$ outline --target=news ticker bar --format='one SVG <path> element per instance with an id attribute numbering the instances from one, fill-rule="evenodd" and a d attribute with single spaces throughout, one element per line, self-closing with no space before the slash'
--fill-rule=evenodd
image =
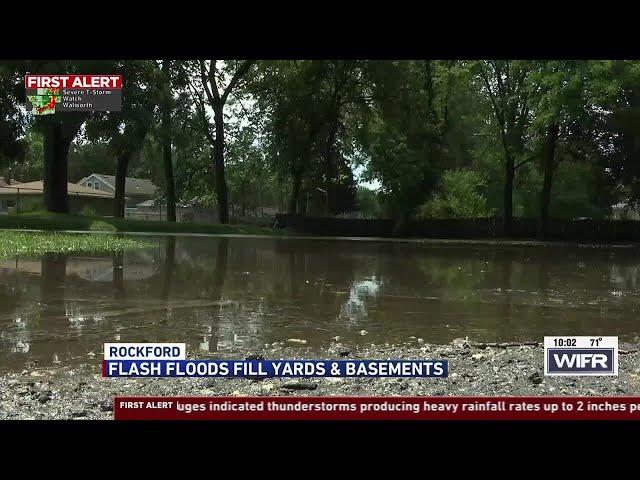
<path id="1" fill-rule="evenodd" d="M 102 364 L 102 377 L 238 377 L 261 378 L 286 377 L 373 377 L 377 378 L 392 377 L 448 377 L 448 362 L 444 360 L 104 360 Z"/>
<path id="2" fill-rule="evenodd" d="M 410 397 L 241 397 L 198 396 L 192 397 L 114 397 L 114 420 L 120 420 L 640 420 L 640 397 Z"/>

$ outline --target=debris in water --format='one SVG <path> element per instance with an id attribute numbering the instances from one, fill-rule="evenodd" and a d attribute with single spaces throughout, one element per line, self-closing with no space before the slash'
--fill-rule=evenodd
<path id="1" fill-rule="evenodd" d="M 536 371 L 527 378 L 535 385 L 538 385 L 542 383 L 544 379 L 542 375 L 538 372 Z"/>
<path id="2" fill-rule="evenodd" d="M 297 390 L 313 390 L 317 389 L 318 385 L 314 383 L 293 382 L 295 383 L 286 383 L 282 385 L 281 386 L 282 389 Z"/>
<path id="3" fill-rule="evenodd" d="M 364 336 L 368 334 L 369 332 L 363 329 L 362 331 L 361 329 L 360 333 L 359 331 L 360 335 Z"/>
<path id="4" fill-rule="evenodd" d="M 307 344 L 307 341 L 303 339 L 291 338 L 286 341 L 290 343 L 301 344 Z"/>
<path id="5" fill-rule="evenodd" d="M 46 392 L 42 393 L 38 396 L 38 401 L 41 403 L 45 403 L 51 400 L 52 398 L 50 393 Z"/>

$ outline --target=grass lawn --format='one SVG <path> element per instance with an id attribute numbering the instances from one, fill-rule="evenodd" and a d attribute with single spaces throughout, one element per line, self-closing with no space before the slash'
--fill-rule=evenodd
<path id="1" fill-rule="evenodd" d="M 242 234 L 265 235 L 275 234 L 273 229 L 248 225 L 216 225 L 181 222 L 148 221 L 63 214 L 37 212 L 14 215 L 0 215 L 0 229 L 29 229 L 59 231 L 67 230 L 88 231 L 125 232 L 179 233 L 228 234 Z M 279 230 L 278 234 L 285 233 Z"/>
<path id="2" fill-rule="evenodd" d="M 147 247 L 149 243 L 129 238 L 120 238 L 114 235 L 94 235 L 59 233 L 0 231 L 0 259 L 17 256 L 36 256 L 48 253 L 69 253 L 73 252 L 102 253 Z"/>

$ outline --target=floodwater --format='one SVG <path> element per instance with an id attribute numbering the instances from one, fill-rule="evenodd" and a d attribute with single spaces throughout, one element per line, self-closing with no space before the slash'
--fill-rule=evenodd
<path id="1" fill-rule="evenodd" d="M 623 341 L 637 341 L 640 334 L 638 311 L 640 280 L 640 249 L 551 246 L 491 246 L 323 239 L 158 236 L 146 238 L 153 246 L 146 249 L 97 256 L 48 254 L 40 258 L 15 258 L 0 260 L 0 370 L 20 370 L 34 361 L 40 366 L 99 361 L 103 342 L 185 342 L 196 357 L 205 357 L 239 347 L 247 350 L 290 339 L 305 340 L 310 347 L 327 346 L 338 336 L 343 344 L 412 342 L 445 343 L 463 336 L 475 341 L 541 341 L 544 335 L 619 335 Z"/>

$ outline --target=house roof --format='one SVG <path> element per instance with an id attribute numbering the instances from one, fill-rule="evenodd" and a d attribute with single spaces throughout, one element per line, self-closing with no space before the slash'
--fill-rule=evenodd
<path id="1" fill-rule="evenodd" d="M 151 196 L 155 195 L 157 188 L 150 180 L 130 177 L 127 176 L 125 186 L 125 195 L 147 195 Z M 81 183 L 87 180 L 92 176 L 97 178 L 111 187 L 115 190 L 115 176 L 94 173 L 82 179 L 77 183 Z"/>
<path id="2" fill-rule="evenodd" d="M 30 182 L 7 186 L 0 186 L 0 195 L 17 195 L 18 193 L 21 195 L 42 195 L 44 186 L 42 181 L 33 181 L 35 182 Z M 76 184 L 68 183 L 67 186 L 68 196 L 91 197 L 114 198 L 114 194 L 100 190 L 96 190 Z"/>
<path id="3" fill-rule="evenodd" d="M 22 183 L 14 179 L 9 179 L 1 177 L 0 178 L 0 186 L 4 186 L 15 185 Z"/>

